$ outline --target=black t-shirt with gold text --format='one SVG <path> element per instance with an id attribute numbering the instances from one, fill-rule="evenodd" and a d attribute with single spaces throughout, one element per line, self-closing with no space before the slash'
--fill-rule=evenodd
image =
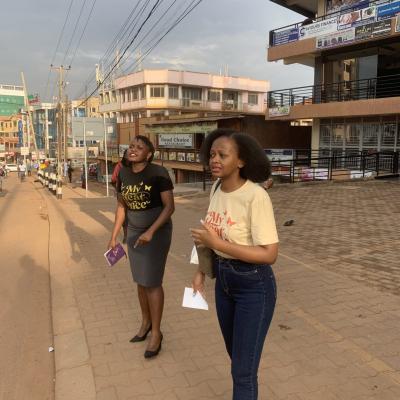
<path id="1" fill-rule="evenodd" d="M 131 168 L 125 167 L 121 168 L 119 175 L 119 180 L 118 191 L 121 195 L 128 209 L 135 211 L 141 211 L 162 206 L 161 193 L 173 189 L 173 185 L 168 173 L 164 167 L 149 163 L 142 171 L 137 173 L 133 172 Z"/>

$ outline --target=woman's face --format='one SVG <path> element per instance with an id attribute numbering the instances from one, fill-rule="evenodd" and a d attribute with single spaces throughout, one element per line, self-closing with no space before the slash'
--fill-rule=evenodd
<path id="1" fill-rule="evenodd" d="M 226 178 L 236 174 L 239 176 L 239 171 L 244 165 L 243 161 L 239 159 L 238 154 L 238 150 L 236 142 L 232 139 L 228 137 L 223 136 L 213 141 L 210 151 L 209 167 L 213 176 L 219 178 Z"/>
<path id="2" fill-rule="evenodd" d="M 149 149 L 146 144 L 139 140 L 134 139 L 131 143 L 129 147 L 127 157 L 130 162 L 139 163 L 147 161 L 151 156 Z"/>

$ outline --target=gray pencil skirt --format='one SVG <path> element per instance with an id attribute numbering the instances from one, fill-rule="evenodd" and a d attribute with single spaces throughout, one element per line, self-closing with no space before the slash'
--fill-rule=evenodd
<path id="1" fill-rule="evenodd" d="M 156 231 L 152 239 L 148 244 L 138 246 L 134 249 L 134 244 L 141 234 L 145 232 L 153 223 L 158 217 L 162 211 L 162 207 L 158 207 L 142 211 L 134 211 L 128 210 L 128 224 L 127 237 L 128 253 L 133 280 L 140 285 L 146 287 L 154 287 L 161 286 L 163 279 L 166 261 L 170 247 L 172 235 L 172 221 L 170 220 Z"/>

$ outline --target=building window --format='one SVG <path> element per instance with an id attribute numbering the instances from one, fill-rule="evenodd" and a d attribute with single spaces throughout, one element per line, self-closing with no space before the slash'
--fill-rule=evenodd
<path id="1" fill-rule="evenodd" d="M 138 89 L 140 89 L 140 99 L 146 99 L 146 86 L 142 86 Z"/>
<path id="2" fill-rule="evenodd" d="M 343 147 L 344 139 L 344 124 L 340 123 L 336 123 L 338 124 L 333 124 L 332 131 L 332 147 L 338 147 L 342 148 Z"/>
<path id="3" fill-rule="evenodd" d="M 330 147 L 331 137 L 331 126 L 329 125 L 321 125 L 320 128 L 320 146 L 323 147 Z"/>
<path id="4" fill-rule="evenodd" d="M 215 102 L 220 102 L 221 100 L 221 95 L 220 91 L 217 90 L 213 90 L 209 89 L 208 92 L 208 101 Z"/>
<path id="5" fill-rule="evenodd" d="M 249 93 L 248 96 L 248 104 L 251 105 L 258 105 L 258 94 L 254 93 Z"/>
<path id="6" fill-rule="evenodd" d="M 94 107 L 92 107 L 91 110 L 94 114 L 96 112 L 96 108 Z"/>
<path id="7" fill-rule="evenodd" d="M 182 88 L 183 99 L 196 100 L 202 100 L 202 89 L 200 88 L 189 88 L 185 87 L 187 88 Z"/>
<path id="8" fill-rule="evenodd" d="M 348 123 L 346 127 L 346 133 L 345 142 L 346 146 L 355 147 L 359 147 L 360 143 L 360 139 L 362 132 L 362 125 L 358 123 Z"/>
<path id="9" fill-rule="evenodd" d="M 396 127 L 396 122 L 388 123 L 388 122 L 383 124 L 383 127 L 381 141 L 381 147 L 385 147 L 394 148 L 395 142 L 396 131 L 397 125 Z"/>
<path id="10" fill-rule="evenodd" d="M 139 86 L 138 88 L 137 86 L 132 88 L 132 101 L 136 101 L 139 100 Z"/>
<path id="11" fill-rule="evenodd" d="M 150 97 L 155 98 L 160 98 L 164 97 L 164 87 L 162 86 L 150 86 Z"/>
<path id="12" fill-rule="evenodd" d="M 372 148 L 371 147 L 376 149 L 378 145 L 378 139 L 380 127 L 378 123 L 365 123 L 363 131 L 363 147 L 370 148 Z"/>
<path id="13" fill-rule="evenodd" d="M 178 99 L 179 97 L 179 95 L 178 86 L 169 86 L 168 88 L 169 98 L 172 99 Z"/>

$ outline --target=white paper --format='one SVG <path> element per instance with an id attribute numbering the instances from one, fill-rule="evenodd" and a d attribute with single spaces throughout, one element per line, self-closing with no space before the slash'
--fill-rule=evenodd
<path id="1" fill-rule="evenodd" d="M 183 307 L 199 309 L 206 310 L 208 310 L 208 305 L 206 301 L 199 291 L 197 291 L 196 295 L 193 295 L 193 288 L 185 287 L 182 305 Z"/>
<path id="2" fill-rule="evenodd" d="M 194 264 L 198 265 L 199 263 L 197 250 L 195 244 L 192 249 L 190 260 L 191 265 L 192 264 Z"/>

